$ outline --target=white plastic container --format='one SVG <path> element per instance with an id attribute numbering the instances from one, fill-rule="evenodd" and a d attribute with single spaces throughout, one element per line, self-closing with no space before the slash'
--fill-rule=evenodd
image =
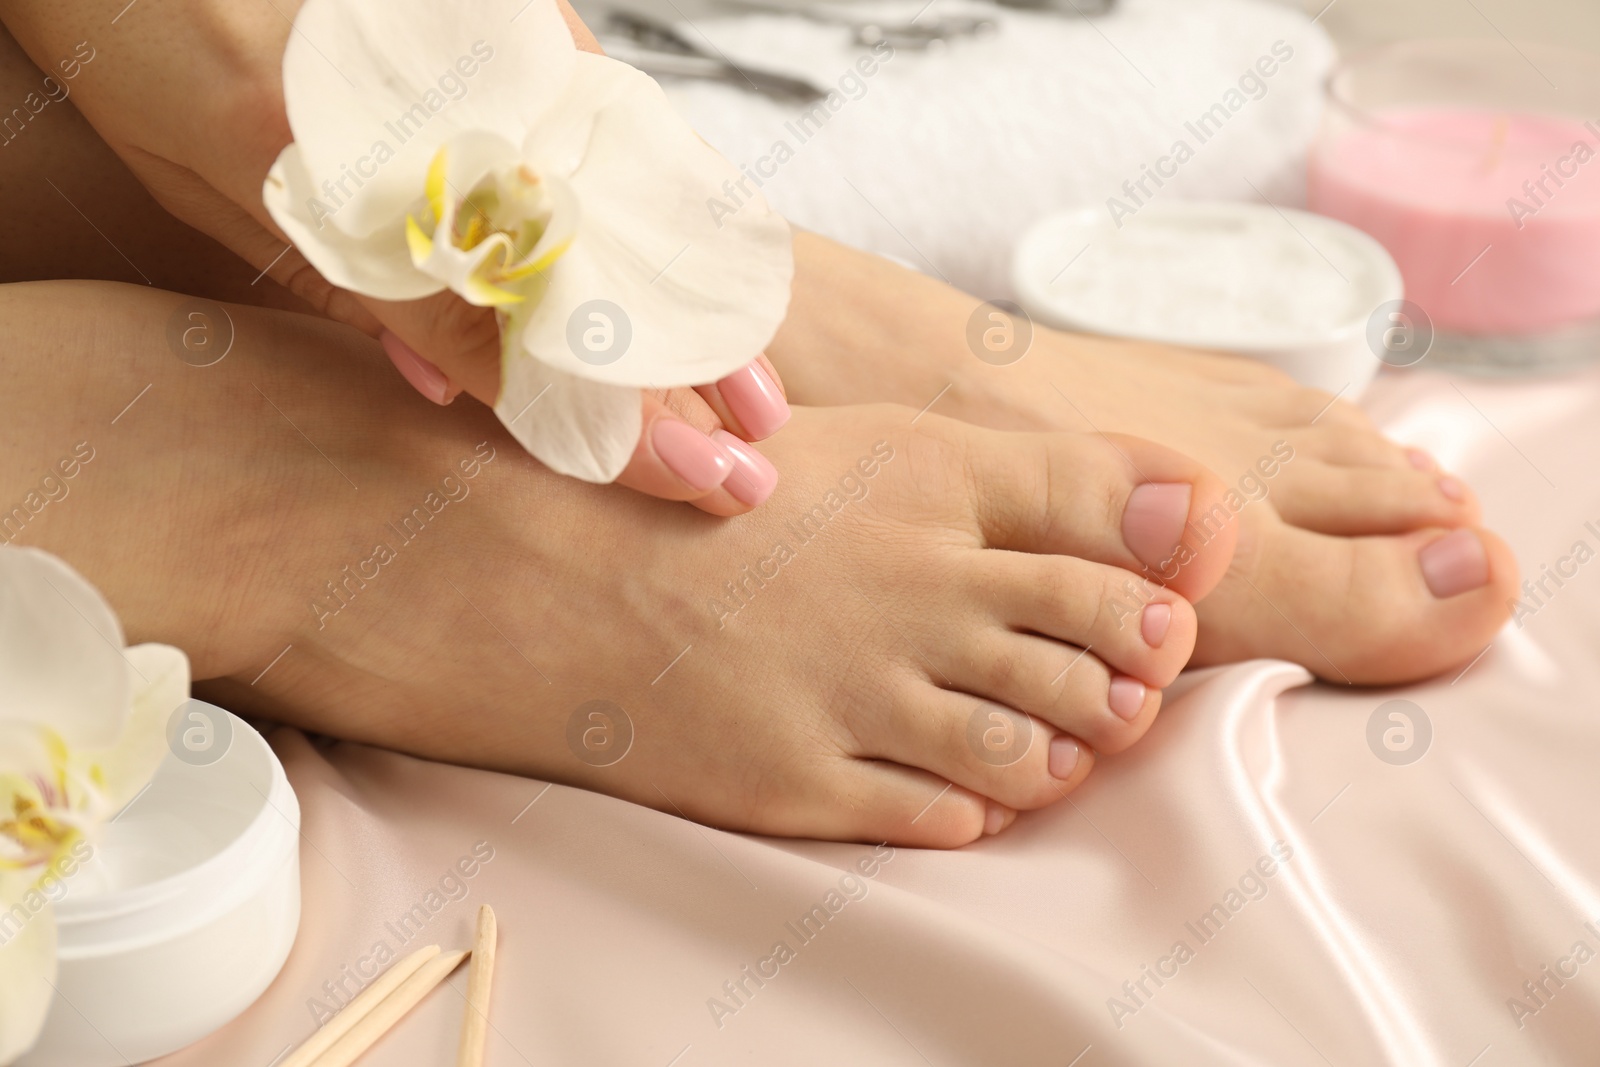
<path id="1" fill-rule="evenodd" d="M 18 1067 L 123 1067 L 173 1052 L 219 1029 L 256 1000 L 278 974 L 293 944 L 300 916 L 299 806 L 278 759 L 257 731 L 227 711 L 192 700 L 181 710 L 231 735 L 220 758 L 168 755 L 149 787 L 111 823 L 90 861 L 66 880 L 67 894 L 54 906 L 59 938 L 58 991 L 40 1041 Z"/>
<path id="2" fill-rule="evenodd" d="M 1114 223 L 1105 208 L 1084 208 L 1047 217 L 1024 234 L 1013 256 L 1013 281 L 1021 307 L 1034 319 L 1060 328 L 1231 353 L 1271 363 L 1305 384 L 1354 398 L 1383 364 L 1408 365 L 1425 354 L 1432 335 L 1407 340 L 1403 330 L 1413 328 L 1398 268 L 1380 244 L 1357 229 L 1325 217 L 1258 204 L 1157 201 Z"/>

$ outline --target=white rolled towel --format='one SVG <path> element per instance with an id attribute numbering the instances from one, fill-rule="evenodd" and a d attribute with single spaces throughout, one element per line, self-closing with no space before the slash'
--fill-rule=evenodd
<path id="1" fill-rule="evenodd" d="M 1302 201 L 1304 159 L 1321 111 L 1321 86 L 1335 58 L 1332 42 L 1306 15 L 1260 0 L 1124 0 L 1113 15 L 1087 20 L 955 0 L 935 0 L 918 24 L 944 13 L 983 13 L 999 23 L 992 36 L 954 40 L 939 52 L 896 49 L 887 57 L 852 44 L 850 30 L 788 15 L 697 16 L 681 30 L 734 60 L 800 75 L 834 91 L 819 110 L 711 82 L 668 82 L 668 93 L 703 137 L 751 174 L 775 207 L 799 226 L 903 261 L 986 298 L 1012 298 L 1007 268 L 1013 244 L 1030 223 L 1055 209 L 1092 203 L 1111 212 L 1159 198 Z M 707 205 L 710 211 L 737 210 L 738 189 Z M 924 0 L 911 0 L 898 17 L 914 15 Z"/>

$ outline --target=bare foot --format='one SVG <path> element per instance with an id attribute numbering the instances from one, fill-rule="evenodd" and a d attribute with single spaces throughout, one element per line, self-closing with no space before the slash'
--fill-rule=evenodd
<path id="1" fill-rule="evenodd" d="M 1234 492 L 1225 501 L 1238 529 L 1239 549 L 1227 577 L 1198 608 L 1201 624 L 1195 662 L 1205 664 L 1268 656 L 1293 660 L 1334 682 L 1382 684 L 1422 678 L 1470 660 L 1507 619 L 1517 580 L 1515 561 L 1504 542 L 1479 526 L 1477 501 L 1462 482 L 1438 470 L 1430 457 L 1388 441 L 1354 405 L 1297 385 L 1271 367 L 1232 357 L 1064 334 L 1036 326 L 1027 354 L 1005 366 L 976 359 L 965 340 L 978 300 L 888 262 L 802 235 L 796 251 L 809 285 L 796 288 L 797 307 L 771 350 L 797 402 L 817 404 L 888 400 L 922 407 L 939 396 L 932 410 L 983 425 L 1016 430 L 1062 429 L 1137 434 L 1183 451 L 1213 469 Z"/>
<path id="2" fill-rule="evenodd" d="M 197 368 L 174 358 L 166 329 L 186 298 L 142 288 L 85 282 L 0 286 L 0 319 L 8 330 L 7 462 L 0 467 L 0 500 L 23 500 L 59 457 L 86 440 L 94 452 L 67 493 L 24 520 L 17 539 L 59 552 L 107 592 L 135 641 L 159 637 L 186 647 L 222 702 L 319 731 L 453 761 L 569 781 L 733 829 L 950 847 L 1002 829 L 1018 811 L 1055 802 L 1087 776 L 1098 754 L 1126 749 L 1152 724 L 1164 687 L 1189 659 L 1197 625 L 1191 604 L 1221 579 L 1233 548 L 1231 526 L 1206 534 L 1205 515 L 1225 494 L 1216 478 L 1187 457 L 1141 440 L 1085 434 L 1005 434 L 893 406 L 802 411 L 765 449 L 787 474 L 771 508 L 732 521 L 551 475 L 515 447 L 481 407 L 435 408 L 390 375 L 376 345 L 342 326 L 293 314 L 230 306 L 235 345 L 219 364 Z M 1165 588 L 1135 582 L 1131 572 L 1151 566 L 1170 574 Z"/>

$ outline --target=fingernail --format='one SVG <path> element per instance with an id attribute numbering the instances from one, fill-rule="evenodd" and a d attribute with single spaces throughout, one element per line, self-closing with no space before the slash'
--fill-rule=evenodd
<path id="1" fill-rule="evenodd" d="M 1171 558 L 1181 539 L 1190 504 L 1192 488 L 1188 483 L 1145 483 L 1136 487 L 1129 496 L 1122 522 L 1122 533 L 1126 545 L 1141 562 L 1158 568 Z"/>
<path id="2" fill-rule="evenodd" d="M 1058 736 L 1051 741 L 1048 754 L 1048 769 L 1051 776 L 1058 780 L 1066 780 L 1070 779 L 1079 761 L 1081 754 L 1081 747 L 1072 737 Z"/>
<path id="3" fill-rule="evenodd" d="M 733 459 L 733 468 L 723 485 L 730 494 L 742 503 L 753 507 L 762 503 L 771 495 L 778 482 L 778 472 L 771 462 L 757 450 L 727 431 L 719 429 L 712 433 L 711 439 L 721 446 Z"/>
<path id="4" fill-rule="evenodd" d="M 1432 542 L 1419 551 L 1419 561 L 1426 584 L 1436 598 L 1445 599 L 1482 587 L 1489 582 L 1489 562 L 1483 543 L 1472 530 L 1458 529 Z"/>
<path id="5" fill-rule="evenodd" d="M 657 455 L 670 470 L 693 489 L 708 491 L 724 483 L 734 469 L 733 460 L 711 439 L 686 423 L 664 416 L 656 420 L 651 428 L 651 443 Z"/>
<path id="6" fill-rule="evenodd" d="M 984 834 L 988 836 L 996 834 L 1007 824 L 1007 809 L 991 801 L 987 801 L 984 828 Z"/>
<path id="7" fill-rule="evenodd" d="M 1141 620 L 1141 634 L 1146 644 L 1152 648 L 1159 648 L 1164 640 L 1170 624 L 1172 613 L 1171 605 L 1151 602 L 1143 610 Z"/>
<path id="8" fill-rule="evenodd" d="M 1446 475 L 1438 479 L 1437 485 L 1440 493 L 1452 501 L 1459 502 L 1464 500 L 1466 496 L 1466 489 L 1463 483 L 1454 477 Z"/>
<path id="9" fill-rule="evenodd" d="M 392 332 L 385 330 L 380 336 L 380 340 L 389 358 L 405 379 L 426 398 L 438 405 L 448 405 L 455 398 L 451 397 L 449 380 L 438 367 L 426 360 L 405 342 Z"/>
<path id="10" fill-rule="evenodd" d="M 1424 471 L 1430 471 L 1436 469 L 1436 463 L 1429 453 L 1421 449 L 1409 448 L 1406 452 L 1407 459 L 1414 468 Z"/>
<path id="11" fill-rule="evenodd" d="M 1134 678 L 1118 674 L 1111 680 L 1108 693 L 1108 704 L 1115 713 L 1126 720 L 1131 720 L 1136 717 L 1142 708 L 1147 692 L 1146 686 Z"/>
<path id="12" fill-rule="evenodd" d="M 781 390 L 759 362 L 754 363 L 724 378 L 716 384 L 729 409 L 753 439 L 762 440 L 774 433 L 789 421 L 791 413 L 789 406 Z"/>

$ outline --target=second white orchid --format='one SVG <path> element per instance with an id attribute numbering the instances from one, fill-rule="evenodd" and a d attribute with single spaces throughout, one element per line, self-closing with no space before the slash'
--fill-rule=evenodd
<path id="1" fill-rule="evenodd" d="M 556 471 L 601 483 L 615 479 L 630 458 L 640 434 L 641 389 L 708 384 L 750 363 L 770 340 L 786 312 L 793 266 L 788 225 L 755 195 L 730 217 L 707 211 L 707 202 L 744 177 L 684 124 L 651 78 L 624 64 L 577 50 L 554 0 L 498 0 L 455 6 L 430 0 L 306 0 L 283 60 L 285 103 L 294 141 L 279 157 L 267 179 L 263 198 L 271 215 L 311 264 L 333 284 L 380 300 L 403 301 L 452 290 L 471 303 L 498 309 L 502 338 L 502 389 L 495 411 L 523 446 Z"/>

